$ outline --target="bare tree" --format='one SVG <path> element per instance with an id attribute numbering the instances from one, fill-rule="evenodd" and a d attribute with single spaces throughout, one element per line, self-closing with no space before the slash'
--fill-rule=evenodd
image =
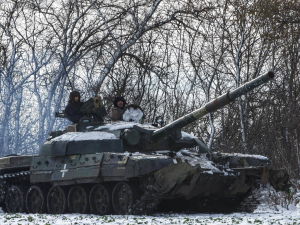
<path id="1" fill-rule="evenodd" d="M 33 55 L 27 53 L 29 40 L 24 39 L 23 32 L 17 25 L 25 20 L 26 20 L 24 10 L 25 10 L 25 6 L 22 1 L 13 1 L 0 11 L 2 19 L 0 23 L 1 51 L 3 58 L 0 71 L 1 97 L 4 108 L 1 124 L 1 131 L 0 148 L 3 150 L 2 155 L 10 152 L 8 142 L 10 130 L 9 124 L 11 109 L 14 104 L 15 96 L 17 100 L 17 108 L 19 108 L 22 100 L 20 96 L 22 96 L 22 87 L 29 78 L 43 67 L 47 62 L 44 57 L 36 62 L 37 67 L 33 68 L 26 66 L 28 61 L 32 60 Z M 15 120 L 15 138 L 19 139 L 17 134 L 18 130 L 19 122 Z M 19 120 L 17 115 L 12 119 Z M 26 25 L 24 29 L 29 29 Z M 13 150 L 16 151 L 14 144 Z M 30 38 L 34 38 L 32 35 Z"/>
<path id="2" fill-rule="evenodd" d="M 101 5 L 95 4 L 94 5 L 98 12 L 99 16 L 105 23 L 108 29 L 109 34 L 114 42 L 114 47 L 110 49 L 109 53 L 110 55 L 105 62 L 105 65 L 97 81 L 97 90 L 99 90 L 105 78 L 122 55 L 144 35 L 149 32 L 151 32 L 173 21 L 182 22 L 179 18 L 183 15 L 192 15 L 197 16 L 201 13 L 204 13 L 211 10 L 212 6 L 201 5 L 199 1 L 195 2 L 195 5 L 188 4 L 175 1 L 165 1 L 161 0 L 141 1 L 135 2 L 133 1 L 129 4 L 126 2 L 114 6 L 109 0 L 109 4 L 102 0 Z M 103 8 L 108 8 L 122 15 L 118 24 L 111 19 L 116 15 L 112 14 L 111 18 L 106 18 L 100 10 L 100 5 Z M 143 12 L 142 16 L 139 12 Z M 126 28 L 123 26 L 125 22 Z M 114 22 L 111 25 L 110 21 Z M 198 3 L 196 8 L 196 3 Z"/>

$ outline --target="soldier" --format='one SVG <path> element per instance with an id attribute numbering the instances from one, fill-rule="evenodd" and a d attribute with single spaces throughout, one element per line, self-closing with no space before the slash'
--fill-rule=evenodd
<path id="1" fill-rule="evenodd" d="M 110 112 L 110 116 L 112 121 L 122 120 L 122 118 L 121 118 L 124 111 L 125 106 L 126 104 L 126 100 L 122 97 L 116 97 L 113 102 L 114 106 L 111 108 Z"/>
<path id="2" fill-rule="evenodd" d="M 69 96 L 69 100 L 68 104 L 65 109 L 65 114 L 66 112 L 67 117 L 71 122 L 76 123 L 81 119 L 83 115 L 82 114 L 80 110 L 83 104 L 80 100 L 80 93 L 77 91 L 72 91 Z"/>
<path id="3" fill-rule="evenodd" d="M 92 97 L 94 98 L 90 98 L 88 101 L 84 102 L 82 107 L 81 108 L 81 112 L 86 116 L 92 118 L 96 121 L 104 121 L 104 116 L 108 115 L 107 114 L 105 107 L 104 108 L 103 103 L 101 97 Z"/>

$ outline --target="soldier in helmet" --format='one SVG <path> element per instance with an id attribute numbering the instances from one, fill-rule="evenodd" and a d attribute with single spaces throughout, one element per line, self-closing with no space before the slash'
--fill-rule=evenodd
<path id="1" fill-rule="evenodd" d="M 69 96 L 69 99 L 68 104 L 65 109 L 65 114 L 66 112 L 67 117 L 71 122 L 75 123 L 79 122 L 79 121 L 82 117 L 83 116 L 80 110 L 83 104 L 80 100 L 80 93 L 77 91 L 72 91 Z"/>
<path id="2" fill-rule="evenodd" d="M 116 97 L 113 102 L 114 106 L 111 108 L 110 113 L 111 120 L 114 121 L 120 120 L 123 118 L 121 118 L 124 111 L 125 106 L 126 104 L 126 100 L 122 97 Z"/>

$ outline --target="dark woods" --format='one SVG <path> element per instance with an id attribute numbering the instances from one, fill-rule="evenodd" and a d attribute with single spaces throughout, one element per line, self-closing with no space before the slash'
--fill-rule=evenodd
<path id="1" fill-rule="evenodd" d="M 61 119 L 55 120 L 54 113 L 65 108 L 71 88 L 80 91 L 83 100 L 99 94 L 104 100 L 105 106 L 109 109 L 115 96 L 125 96 L 127 102 L 141 105 L 146 115 L 146 122 L 153 122 L 156 116 L 161 115 L 168 123 L 197 108 L 218 96 L 270 70 L 275 71 L 276 80 L 184 129 L 202 138 L 213 151 L 236 152 L 265 155 L 270 158 L 280 167 L 286 168 L 294 178 L 299 178 L 300 155 L 299 150 L 300 133 L 299 126 L 299 42 L 300 10 L 298 1 L 252 1 L 248 4 L 244 1 L 174 1 L 167 0 L 69 1 L 24 1 L 12 0 L 1 4 L 0 11 L 0 156 L 11 154 L 36 154 L 51 130 L 63 129 L 69 122 Z"/>

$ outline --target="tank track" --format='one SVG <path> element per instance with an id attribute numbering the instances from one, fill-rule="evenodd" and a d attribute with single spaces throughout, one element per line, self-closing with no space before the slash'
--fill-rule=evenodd
<path id="1" fill-rule="evenodd" d="M 30 180 L 30 171 L 20 171 L 22 172 L 9 173 L 0 175 L 0 185 L 5 186 L 9 186 L 11 184 L 16 184 L 14 183 L 20 184 L 20 182 L 29 182 Z M 1 192 L 0 194 L 1 196 Z"/>
<path id="2" fill-rule="evenodd" d="M 136 204 L 133 205 L 132 209 L 132 213 L 135 214 L 151 214 L 156 209 L 158 204 L 160 203 L 162 198 L 159 194 L 148 191 L 145 191 L 141 196 L 139 200 L 137 200 Z"/>
<path id="3" fill-rule="evenodd" d="M 247 192 L 247 193 L 242 199 L 236 210 L 238 212 L 248 212 L 252 213 L 260 205 L 260 201 L 261 195 L 259 189 L 259 187 L 252 187 L 250 191 Z"/>
<path id="4" fill-rule="evenodd" d="M 31 171 L 20 171 L 22 172 L 10 173 L 0 175 L 0 180 L 9 180 L 15 182 L 20 181 L 20 177 L 21 179 L 25 179 L 29 178 L 30 172 Z"/>
<path id="5" fill-rule="evenodd" d="M 226 203 L 228 208 L 221 210 L 221 212 L 225 213 L 240 212 L 253 212 L 261 203 L 259 199 L 261 198 L 260 187 L 259 181 L 255 183 L 257 184 L 251 188 L 244 196 L 240 196 L 233 198 L 228 203 L 229 199 L 223 199 L 223 198 L 215 200 L 207 198 L 205 207 L 201 207 L 197 209 L 197 212 L 220 212 L 220 210 Z M 156 192 L 146 190 L 135 203 L 130 210 L 130 214 L 138 214 L 136 215 L 145 214 L 152 214 L 157 208 L 163 199 L 162 195 Z M 199 204 L 199 202 L 204 202 L 196 199 L 192 199 L 188 206 L 185 201 L 180 203 L 184 208 L 180 208 L 179 212 L 188 209 L 192 212 L 194 211 L 195 201 Z"/>
<path id="6" fill-rule="evenodd" d="M 11 184 L 15 184 L 19 185 L 21 183 L 29 183 L 30 179 L 30 171 L 20 171 L 22 172 L 9 173 L 0 175 L 0 205 L 4 204 L 6 193 L 8 189 Z"/>
<path id="7" fill-rule="evenodd" d="M 131 210 L 131 214 L 151 214 L 155 210 L 162 200 L 162 196 L 156 193 L 149 191 L 145 191 L 133 206 Z M 20 171 L 22 172 L 9 173 L 0 175 L 0 204 L 2 205 L 5 199 L 6 193 L 10 185 L 15 184 L 19 185 L 21 183 L 29 183 L 30 179 L 30 171 Z M 241 201 L 238 205 L 236 209 L 237 212 L 253 212 L 257 208 L 260 203 L 259 199 L 261 197 L 259 189 L 259 184 L 258 187 L 252 187 L 250 191 L 243 197 Z"/>
<path id="8" fill-rule="evenodd" d="M 22 172 L 9 173 L 0 175 L 0 205 L 3 205 L 5 201 L 6 193 L 10 186 L 16 184 L 14 185 L 18 185 L 21 183 L 29 184 L 30 182 L 30 171 L 20 171 Z M 162 198 L 159 194 L 148 191 L 145 191 L 133 206 L 131 210 L 132 215 L 133 214 L 151 214 L 156 209 L 158 204 L 160 203 Z"/>

